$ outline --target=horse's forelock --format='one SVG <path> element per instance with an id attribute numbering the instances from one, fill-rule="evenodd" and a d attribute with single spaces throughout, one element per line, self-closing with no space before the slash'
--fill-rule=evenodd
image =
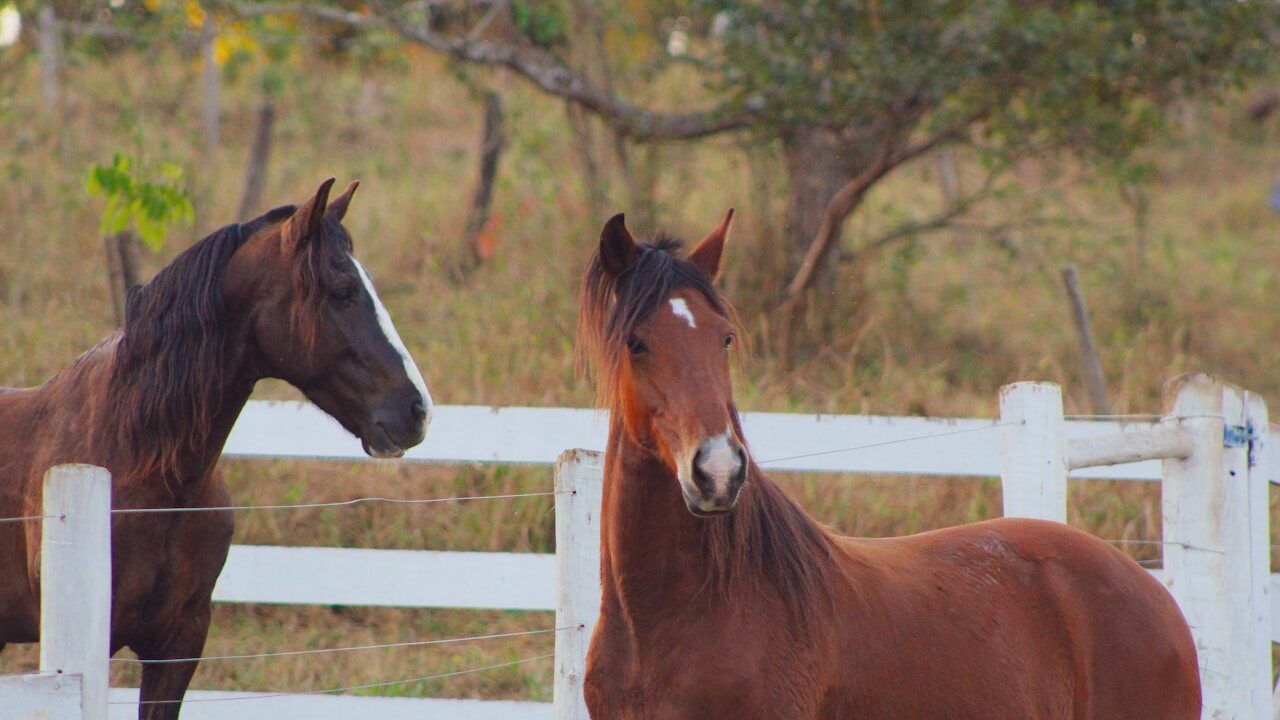
<path id="1" fill-rule="evenodd" d="M 628 339 L 638 325 L 654 311 L 673 290 L 689 287 L 703 294 L 717 313 L 732 318 L 732 311 L 714 286 L 713 280 L 705 271 L 682 256 L 683 241 L 668 235 L 659 235 L 653 243 L 639 244 L 636 263 L 617 277 L 606 270 L 599 252 L 595 253 L 589 263 L 580 292 L 580 310 L 577 331 L 577 358 L 580 371 L 595 367 L 598 403 L 606 407 L 613 404 L 618 369 Z"/>

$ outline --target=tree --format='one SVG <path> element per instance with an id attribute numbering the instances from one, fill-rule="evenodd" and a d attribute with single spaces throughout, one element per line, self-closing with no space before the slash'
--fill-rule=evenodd
<path id="1" fill-rule="evenodd" d="M 528 3 L 515 0 L 478 0 L 422 3 L 375 0 L 366 13 L 331 4 L 239 4 L 240 12 L 292 12 L 367 28 L 391 29 L 403 38 L 465 63 L 507 68 L 547 93 L 601 117 L 619 137 L 638 143 L 689 141 L 731 131 L 748 131 L 783 143 L 790 183 L 787 249 L 794 271 L 781 304 L 789 315 L 827 266 L 844 224 L 875 185 L 909 161 L 947 144 L 972 143 L 1000 166 L 1032 154 L 1068 152 L 1113 164 L 1129 154 L 1161 124 L 1163 107 L 1188 96 L 1217 93 L 1262 70 L 1280 10 L 1276 3 L 1203 1 L 1063 2 L 1008 0 L 704 0 L 683 11 L 714 36 L 690 53 L 710 100 L 704 109 L 690 111 L 648 108 L 577 71 L 537 33 L 559 14 L 571 13 L 576 3 Z M 628 12 L 638 27 L 658 13 L 677 14 L 677 5 L 665 2 L 642 5 L 616 0 L 612 12 Z M 969 196 L 939 216 L 938 223 L 962 213 L 976 198 Z M 542 23 L 528 22 L 529 7 L 539 7 Z M 506 18 L 501 35 L 491 32 L 497 18 Z"/>

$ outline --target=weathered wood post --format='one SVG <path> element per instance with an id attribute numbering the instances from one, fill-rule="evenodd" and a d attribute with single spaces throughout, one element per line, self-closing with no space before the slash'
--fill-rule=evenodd
<path id="1" fill-rule="evenodd" d="M 572 628 L 556 632 L 553 713 L 554 720 L 589 720 L 583 694 L 586 654 L 601 603 L 599 525 L 602 494 L 603 454 L 584 450 L 568 450 L 561 454 L 555 465 L 556 517 L 556 549 L 558 572 L 557 628 Z"/>
<path id="2" fill-rule="evenodd" d="M 41 673 L 73 674 L 82 676 L 82 711 L 84 720 L 108 720 L 108 671 L 111 599 L 110 509 L 111 505 L 110 475 L 105 469 L 88 465 L 61 465 L 50 469 L 43 479 L 43 526 L 40 554 L 41 597 L 40 668 Z"/>
<path id="3" fill-rule="evenodd" d="M 1068 297 L 1079 342 L 1082 366 L 1094 413 L 1105 415 L 1111 412 L 1106 393 L 1105 379 L 1090 325 L 1086 305 L 1075 265 L 1067 264 L 1060 269 Z"/>
<path id="4" fill-rule="evenodd" d="M 1265 495 L 1252 493 L 1253 477 L 1249 464 L 1251 445 L 1247 411 L 1242 392 L 1208 375 L 1192 374 L 1173 379 L 1166 387 L 1167 415 L 1195 437 L 1194 453 L 1184 459 L 1164 459 L 1162 495 L 1166 584 L 1177 600 L 1196 638 L 1204 700 L 1203 718 L 1214 720 L 1261 718 L 1270 716 L 1269 625 L 1262 615 L 1270 613 L 1270 607 L 1255 607 L 1259 598 L 1265 598 L 1265 590 L 1254 586 L 1262 581 L 1264 554 L 1269 552 Z M 1261 507 L 1253 507 L 1259 501 L 1250 494 L 1261 495 Z"/>
<path id="5" fill-rule="evenodd" d="M 1247 619 L 1248 646 L 1246 652 L 1251 673 L 1250 684 L 1253 700 L 1261 718 L 1272 718 L 1276 709 L 1270 689 L 1273 668 L 1271 651 L 1273 632 L 1271 596 L 1269 504 L 1271 481 L 1276 472 L 1270 452 L 1270 431 L 1269 414 L 1263 397 L 1246 391 L 1243 395 L 1246 427 L 1250 434 L 1248 451 L 1249 571 L 1251 579 L 1251 615 Z"/>
<path id="6" fill-rule="evenodd" d="M 1000 421 L 1002 425 L 1001 477 L 1004 515 L 1008 517 L 1026 517 L 1066 522 L 1067 487 L 1066 482 L 1066 446 L 1061 390 L 1057 384 L 1042 382 L 1020 382 L 1004 386 L 1000 394 Z"/>

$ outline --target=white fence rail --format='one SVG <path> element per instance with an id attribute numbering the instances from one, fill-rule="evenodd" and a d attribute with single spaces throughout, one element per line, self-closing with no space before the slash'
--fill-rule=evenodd
<path id="1" fill-rule="evenodd" d="M 1269 639 L 1280 626 L 1280 595 L 1268 570 L 1267 482 L 1276 480 L 1265 407 L 1257 398 L 1201 375 L 1184 379 L 1166 405 L 1166 415 L 1183 415 L 1181 420 L 1135 423 L 1065 421 L 1057 387 L 1025 382 L 1003 390 L 1000 421 L 747 413 L 743 425 L 754 456 L 769 470 L 1002 477 L 1007 513 L 1065 519 L 1066 477 L 1158 480 L 1164 473 L 1165 571 L 1158 572 L 1193 622 L 1205 677 L 1206 718 L 1271 718 Z M 549 555 L 322 548 L 234 546 L 214 594 L 217 601 L 280 603 L 557 610 L 557 626 L 575 629 L 556 633 L 555 704 L 303 695 L 229 702 L 218 700 L 256 694 L 192 691 L 183 717 L 201 719 L 277 717 L 283 712 L 312 718 L 375 717 L 463 718 L 467 720 L 585 719 L 580 685 L 587 641 L 599 605 L 597 529 L 601 463 L 595 453 L 566 453 L 557 466 L 557 558 Z M 407 456 L 417 461 L 551 464 L 566 447 L 603 448 L 606 421 L 601 412 L 567 409 L 440 407 L 429 440 Z M 246 409 L 227 444 L 226 455 L 365 460 L 359 444 L 319 411 L 303 404 L 253 402 Z M 0 679 L 0 694 L 20 681 L 49 695 L 49 708 L 70 691 L 55 678 Z M 136 706 L 112 704 L 111 718 L 131 717 Z M 130 689 L 114 689 L 112 703 L 130 702 Z"/>

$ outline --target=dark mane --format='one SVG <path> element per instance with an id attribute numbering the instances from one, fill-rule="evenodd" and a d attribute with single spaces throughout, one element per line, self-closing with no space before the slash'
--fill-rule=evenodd
<path id="1" fill-rule="evenodd" d="M 144 286 L 132 289 L 127 305 L 126 320 L 116 354 L 109 400 L 111 406 L 132 412 L 118 426 L 119 440 L 134 453 L 140 473 L 161 472 L 167 479 L 177 474 L 176 459 L 183 450 L 199 450 L 208 434 L 228 369 L 226 322 L 221 283 L 232 256 L 248 236 L 240 224 L 223 227 L 183 252 Z"/>
<path id="2" fill-rule="evenodd" d="M 833 557 L 830 536 L 752 462 L 739 505 L 726 516 L 703 520 L 705 549 L 720 587 L 714 588 L 728 597 L 755 590 L 755 586 L 766 582 L 790 608 L 810 607 L 809 603 L 825 597 L 832 572 L 838 569 Z M 578 336 L 579 363 L 595 363 L 598 401 L 618 416 L 616 387 L 620 363 L 629 337 L 636 327 L 676 289 L 692 288 L 703 294 L 719 314 L 733 320 L 733 309 L 715 288 L 713 279 L 702 269 L 682 256 L 683 241 L 667 235 L 659 235 L 652 244 L 638 244 L 638 259 L 632 267 L 616 279 L 605 270 L 598 250 L 589 264 L 581 291 Z M 731 407 L 732 420 L 741 438 L 741 427 L 736 407 Z M 805 617 L 793 618 L 803 626 Z"/>
<path id="3" fill-rule="evenodd" d="M 132 413 L 118 425 L 118 440 L 133 453 L 140 473 L 160 472 L 168 480 L 182 471 L 175 465 L 180 454 L 204 448 L 222 392 L 230 378 L 226 312 L 223 300 L 223 281 L 231 258 L 247 239 L 284 221 L 294 214 L 295 206 L 282 206 L 246 223 L 225 226 L 181 253 L 146 285 L 132 289 L 127 305 L 126 320 L 117 350 L 110 391 L 111 406 Z M 291 314 L 295 332 L 312 343 L 323 297 L 319 287 L 323 243 L 337 241 L 350 248 L 350 238 L 337 222 L 325 220 L 324 238 L 300 244 L 293 271 L 297 286 L 308 290 L 297 295 Z"/>
<path id="4" fill-rule="evenodd" d="M 584 369 L 594 361 L 596 366 L 597 402 L 604 407 L 612 404 L 612 390 L 619 362 L 628 339 L 638 324 L 654 311 L 673 290 L 689 287 L 703 294 L 717 312 L 726 317 L 732 317 L 732 310 L 716 289 L 710 276 L 701 268 L 683 257 L 683 240 L 660 233 L 652 243 L 637 244 L 638 256 L 635 265 L 616 278 L 605 270 L 598 249 L 589 263 L 580 294 L 580 312 L 577 329 L 578 365 Z"/>
<path id="5" fill-rule="evenodd" d="M 706 529 L 704 536 L 708 558 L 715 564 L 721 592 L 728 598 L 756 591 L 764 584 L 780 597 L 788 608 L 810 608 L 812 603 L 829 601 L 832 573 L 840 572 L 833 556 L 833 541 L 827 531 L 818 524 L 752 461 L 738 507 L 724 517 L 705 519 Z M 807 626 L 807 618 L 802 615 L 789 619 L 801 626 Z M 735 408 L 734 423 L 739 425 Z"/>

